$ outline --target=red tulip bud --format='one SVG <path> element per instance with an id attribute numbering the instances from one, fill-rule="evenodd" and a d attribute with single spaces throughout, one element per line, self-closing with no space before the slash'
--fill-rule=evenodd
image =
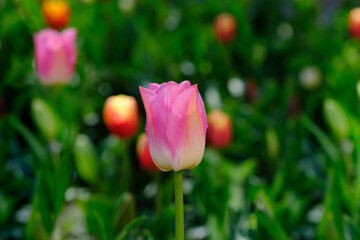
<path id="1" fill-rule="evenodd" d="M 214 28 L 216 36 L 220 42 L 224 43 L 228 43 L 232 41 L 235 38 L 237 30 L 237 22 L 233 15 L 232 15 L 228 13 L 223 13 L 219 15 L 215 18 L 214 24 Z"/>
<path id="2" fill-rule="evenodd" d="M 229 115 L 219 110 L 214 110 L 208 114 L 208 126 L 207 137 L 209 144 L 217 148 L 223 148 L 229 145 L 232 139 L 233 132 L 233 128 L 231 118 Z"/>
<path id="3" fill-rule="evenodd" d="M 60 29 L 66 26 L 69 20 L 70 16 L 70 7 L 68 3 L 69 2 L 61 1 L 43 1 L 42 6 L 42 11 L 45 18 L 48 26 L 55 29 Z"/>
<path id="4" fill-rule="evenodd" d="M 129 138 L 134 136 L 137 132 L 139 123 L 139 119 L 138 106 L 135 98 L 130 96 L 122 95 L 118 95 L 116 96 L 112 96 L 107 99 L 105 103 L 103 114 L 103 118 L 106 125 L 110 132 L 122 138 Z"/>
<path id="5" fill-rule="evenodd" d="M 150 171 L 148 172 L 156 171 L 160 171 L 153 161 L 149 150 L 148 138 L 146 134 L 147 133 L 143 133 L 138 137 L 137 141 L 136 150 L 137 155 L 140 165 L 144 171 Z"/>
<path id="6" fill-rule="evenodd" d="M 348 29 L 351 36 L 356 39 L 360 40 L 360 8 L 354 8 L 349 12 L 348 19 Z"/>

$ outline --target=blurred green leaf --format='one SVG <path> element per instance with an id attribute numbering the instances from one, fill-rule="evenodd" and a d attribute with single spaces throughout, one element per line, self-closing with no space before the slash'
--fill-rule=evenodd
<path id="1" fill-rule="evenodd" d="M 331 141 L 324 132 L 311 121 L 308 117 L 304 116 L 301 119 L 301 121 L 302 125 L 306 128 L 314 135 L 321 145 L 327 155 L 332 161 L 334 163 L 340 159 L 340 155 L 337 149 Z"/>
<path id="2" fill-rule="evenodd" d="M 14 116 L 10 116 L 8 119 L 9 124 L 17 131 L 22 135 L 28 144 L 31 148 L 33 152 L 40 162 L 45 162 L 47 158 L 47 154 L 45 150 L 42 145 L 33 133 L 24 125 Z"/>
<path id="3" fill-rule="evenodd" d="M 270 158 L 273 159 L 277 158 L 279 154 L 279 143 L 278 138 L 274 129 L 267 129 L 265 133 L 265 137 L 267 150 Z"/>
<path id="4" fill-rule="evenodd" d="M 258 225 L 266 229 L 268 236 L 272 236 L 272 239 L 287 240 L 289 239 L 285 231 L 282 227 L 280 223 L 277 219 L 273 206 L 273 205 L 270 200 L 267 196 L 265 192 L 266 191 L 260 190 L 257 195 L 255 202 L 257 213 L 256 212 L 257 217 Z"/>
<path id="5" fill-rule="evenodd" d="M 0 226 L 4 223 L 9 216 L 11 212 L 14 205 L 14 199 L 10 197 L 6 196 L 2 193 L 0 191 Z"/>
<path id="6" fill-rule="evenodd" d="M 125 192 L 117 199 L 114 211 L 115 212 L 113 225 L 115 230 L 120 230 L 124 228 L 130 222 L 136 217 L 135 206 L 135 200 L 133 195 L 126 192 Z"/>
<path id="7" fill-rule="evenodd" d="M 341 196 L 338 192 L 341 192 L 340 179 L 340 171 L 337 167 L 332 171 L 331 171 L 329 176 L 325 201 L 325 209 L 322 220 L 318 226 L 318 239 L 344 239 L 344 228 L 342 215 Z"/>
<path id="8" fill-rule="evenodd" d="M 95 147 L 88 136 L 83 134 L 79 134 L 76 138 L 73 147 L 74 158 L 75 162 L 76 168 L 81 178 L 89 182 L 90 183 L 94 183 L 97 179 L 98 164 L 96 148 Z"/>
<path id="9" fill-rule="evenodd" d="M 136 228 L 143 224 L 145 222 L 146 218 L 146 217 L 142 216 L 144 217 L 139 217 L 133 220 L 125 226 L 123 230 L 116 236 L 115 240 L 121 240 L 128 239 L 127 236 L 127 235 L 131 230 Z"/>
<path id="10" fill-rule="evenodd" d="M 114 201 L 105 196 L 99 195 L 93 195 L 89 199 L 81 203 L 83 207 L 86 211 L 87 227 L 90 233 L 91 234 L 95 235 L 102 240 L 110 239 L 113 233 L 112 224 L 113 207 Z"/>
<path id="11" fill-rule="evenodd" d="M 48 104 L 44 101 L 40 99 L 36 98 L 37 99 L 33 99 L 31 105 L 31 109 L 32 117 L 35 123 L 41 132 L 46 138 L 49 141 L 53 139 L 57 136 L 59 130 L 58 121 L 54 112 Z"/>
<path id="12" fill-rule="evenodd" d="M 334 100 L 329 98 L 328 98 L 324 100 L 324 117 L 327 122 L 327 123 L 337 137 L 341 140 L 347 138 L 350 134 L 350 128 L 346 113 L 341 106 L 341 105 Z"/>
<path id="13" fill-rule="evenodd" d="M 360 231 L 359 227 L 349 216 L 345 215 L 343 216 L 344 224 L 344 232 L 345 236 L 349 236 L 351 240 L 352 239 L 360 239 Z"/>

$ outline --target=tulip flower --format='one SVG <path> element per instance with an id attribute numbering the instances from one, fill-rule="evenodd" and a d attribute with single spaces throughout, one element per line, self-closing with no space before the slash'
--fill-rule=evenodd
<path id="1" fill-rule="evenodd" d="M 134 136 L 137 132 L 139 123 L 139 118 L 138 107 L 137 102 L 135 98 L 131 96 L 121 95 L 112 96 L 107 99 L 105 103 L 103 114 L 103 118 L 106 125 L 110 132 L 121 138 L 130 138 Z"/>
<path id="2" fill-rule="evenodd" d="M 233 128 L 231 119 L 229 115 L 219 110 L 215 110 L 211 112 L 210 112 L 208 116 L 208 124 L 209 126 L 207 134 L 207 139 L 210 145 L 211 145 L 218 148 L 223 148 L 227 146 L 228 146 L 232 139 L 233 132 Z"/>
<path id="3" fill-rule="evenodd" d="M 36 66 L 37 75 L 42 83 L 46 85 L 55 85 L 64 84 L 70 81 L 72 78 L 76 61 L 76 46 L 75 41 L 77 32 L 74 28 L 69 28 L 60 33 L 51 29 L 45 29 L 34 35 L 34 42 Z"/>
<path id="4" fill-rule="evenodd" d="M 355 39 L 360 40 L 360 8 L 358 7 L 359 8 L 355 8 L 350 11 L 348 17 L 348 30 L 351 36 Z"/>
<path id="5" fill-rule="evenodd" d="M 46 21 L 49 27 L 56 29 L 60 29 L 66 26 L 69 20 L 70 16 L 70 7 L 68 2 L 64 1 L 43 1 L 42 6 L 42 11 Z"/>
<path id="6" fill-rule="evenodd" d="M 158 167 L 155 165 L 151 157 L 151 155 L 149 149 L 148 138 L 146 134 L 147 133 L 142 133 L 138 138 L 136 148 L 137 156 L 141 166 L 143 170 L 151 172 L 155 171 L 159 171 Z"/>
<path id="7" fill-rule="evenodd" d="M 218 40 L 223 43 L 228 43 L 232 41 L 236 36 L 237 30 L 237 22 L 234 16 L 229 13 L 223 13 L 219 15 L 215 18 L 214 25 L 215 34 Z"/>
<path id="8" fill-rule="evenodd" d="M 172 170 L 177 171 L 194 168 L 199 164 L 203 156 L 205 146 L 206 130 L 207 128 L 206 115 L 203 101 L 198 91 L 197 85 L 191 86 L 190 81 L 185 81 L 179 84 L 172 82 L 164 83 L 160 85 L 156 84 L 150 84 L 149 89 L 139 87 L 145 108 L 147 117 L 145 129 L 149 139 L 149 146 L 151 155 L 156 165 L 163 171 L 167 171 Z"/>
<path id="9" fill-rule="evenodd" d="M 205 109 L 203 101 L 198 91 L 197 85 L 191 86 L 190 81 L 185 81 L 179 84 L 172 82 L 160 84 L 150 84 L 148 89 L 140 87 L 140 91 L 146 111 L 146 131 L 148 138 L 150 152 L 155 164 L 163 171 L 174 170 L 175 208 L 175 234 L 176 240 L 184 240 L 184 216 L 183 211 L 182 170 L 196 167 L 202 159 L 204 153 L 207 125 Z"/>

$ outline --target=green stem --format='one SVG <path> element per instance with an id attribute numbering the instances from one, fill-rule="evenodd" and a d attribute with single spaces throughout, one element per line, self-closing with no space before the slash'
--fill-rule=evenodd
<path id="1" fill-rule="evenodd" d="M 176 225 L 175 232 L 176 240 L 184 240 L 184 220 L 183 199 L 183 190 L 182 186 L 183 180 L 183 171 L 181 170 L 182 171 L 174 172 L 175 192 L 175 227 Z"/>

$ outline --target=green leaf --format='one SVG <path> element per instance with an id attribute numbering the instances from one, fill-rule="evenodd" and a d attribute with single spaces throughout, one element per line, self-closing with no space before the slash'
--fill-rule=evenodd
<path id="1" fill-rule="evenodd" d="M 119 230 L 124 228 L 130 222 L 134 219 L 136 215 L 135 210 L 135 199 L 133 195 L 127 192 L 124 192 L 118 199 L 115 205 L 115 210 L 114 208 L 115 213 L 113 225 L 116 230 Z"/>
<path id="2" fill-rule="evenodd" d="M 40 142 L 32 132 L 14 116 L 10 116 L 8 119 L 9 124 L 24 137 L 25 141 L 27 142 L 37 159 L 41 162 L 45 162 L 48 157 L 46 152 L 44 148 Z"/>
<path id="3" fill-rule="evenodd" d="M 100 230 L 100 240 L 107 240 L 109 239 L 108 236 L 103 220 L 99 215 L 98 213 L 94 211 L 93 214 L 94 214 L 96 221 L 97 219 L 98 226 Z"/>
<path id="4" fill-rule="evenodd" d="M 111 199 L 103 195 L 91 195 L 90 199 L 85 202 L 80 202 L 85 210 L 87 218 L 87 225 L 88 231 L 92 234 L 96 234 L 101 239 L 110 239 L 113 233 L 113 228 L 111 224 L 112 223 L 113 207 L 114 203 L 113 199 Z"/>
<path id="5" fill-rule="evenodd" d="M 318 226 L 318 235 L 319 239 L 333 239 L 335 240 L 340 239 L 344 239 L 344 230 L 342 216 L 341 195 L 341 191 L 340 180 L 341 182 L 339 168 L 335 168 L 334 170 L 330 171 L 329 176 L 326 196 L 325 199 L 325 209 L 324 213 L 323 218 Z"/>
<path id="6" fill-rule="evenodd" d="M 348 215 L 344 215 L 343 218 L 344 222 L 344 226 L 345 236 L 349 236 L 351 240 L 352 239 L 360 239 L 360 231 L 359 227 Z"/>
<path id="7" fill-rule="evenodd" d="M 268 154 L 271 159 L 275 159 L 278 157 L 279 153 L 279 141 L 276 133 L 274 129 L 271 128 L 266 130 L 265 135 L 266 145 Z"/>
<path id="8" fill-rule="evenodd" d="M 346 113 L 340 104 L 338 103 L 334 100 L 330 98 L 328 98 L 324 100 L 324 117 L 327 123 L 336 136 L 341 140 L 347 138 L 350 134 L 350 128 L 348 120 Z"/>
<path id="9" fill-rule="evenodd" d="M 133 220 L 125 226 L 123 230 L 116 236 L 115 240 L 122 240 L 126 239 L 128 233 L 132 230 L 137 228 L 143 224 L 145 222 L 146 218 L 145 216 L 141 216 L 143 217 L 139 217 Z"/>
<path id="10" fill-rule="evenodd" d="M 55 114 L 53 110 L 46 102 L 40 99 L 36 98 L 32 100 L 31 107 L 31 111 L 33 120 L 38 128 L 48 141 L 49 140 L 55 139 L 57 135 L 59 130 L 58 122 Z"/>
<path id="11" fill-rule="evenodd" d="M 45 176 L 43 172 L 39 172 L 38 177 L 36 181 L 35 192 L 32 201 L 32 213 L 29 220 L 26 225 L 26 232 L 25 230 L 26 239 L 33 239 L 46 240 L 48 239 L 52 229 L 52 225 L 54 220 L 51 216 L 52 212 L 51 207 L 51 199 L 48 194 L 48 183 Z"/>
<path id="12" fill-rule="evenodd" d="M 97 174 L 98 164 L 96 148 L 88 136 L 84 134 L 79 134 L 76 138 L 75 142 L 73 146 L 73 151 L 74 155 L 75 165 L 80 177 L 86 181 L 90 183 L 94 183 L 97 179 L 98 173 Z"/>
<path id="13" fill-rule="evenodd" d="M 304 114 L 301 119 L 301 124 L 306 128 L 314 135 L 321 145 L 327 155 L 332 161 L 334 163 L 340 159 L 340 154 L 336 147 L 335 146 L 324 132 L 317 126 L 307 117 Z"/>
<path id="14" fill-rule="evenodd" d="M 272 238 L 272 239 L 281 240 L 289 240 L 285 231 L 276 217 L 272 202 L 270 200 L 267 196 L 264 190 L 260 190 L 257 195 L 256 199 L 255 200 L 256 210 L 257 208 L 256 213 L 258 224 L 259 227 L 263 227 Z"/>

